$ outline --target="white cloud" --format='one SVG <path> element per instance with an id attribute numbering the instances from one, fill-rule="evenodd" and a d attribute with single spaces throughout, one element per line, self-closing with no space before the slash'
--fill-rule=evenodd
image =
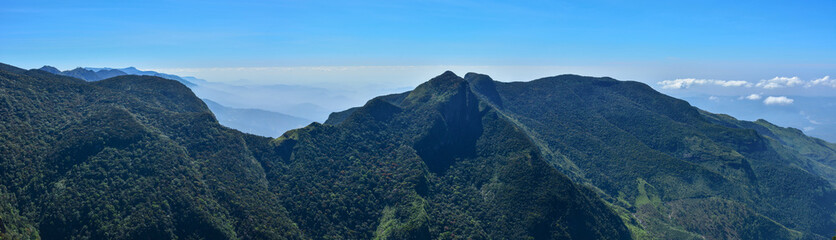
<path id="1" fill-rule="evenodd" d="M 806 118 L 810 123 L 817 125 L 821 125 L 822 123 L 818 121 L 812 119 L 810 115 L 806 114 L 806 112 L 804 111 L 800 111 L 800 114 Z"/>
<path id="2" fill-rule="evenodd" d="M 683 79 L 667 80 L 656 83 L 662 86 L 663 89 L 681 89 L 688 88 L 693 85 L 716 85 L 724 87 L 750 87 L 753 85 L 747 81 L 737 80 L 718 80 L 704 79 L 687 78 Z"/>
<path id="3" fill-rule="evenodd" d="M 709 100 L 714 101 L 718 101 L 720 100 L 719 97 L 714 96 L 710 96 L 709 99 Z"/>
<path id="4" fill-rule="evenodd" d="M 758 94 L 752 94 L 750 95 L 745 97 L 746 99 L 751 100 L 758 100 L 762 98 L 762 96 Z"/>
<path id="5" fill-rule="evenodd" d="M 831 87 L 836 88 L 836 79 L 830 79 L 830 76 L 826 76 L 821 78 L 810 81 L 805 87 L 812 87 L 818 85 L 830 86 Z"/>
<path id="6" fill-rule="evenodd" d="M 784 96 L 774 97 L 776 96 L 769 96 L 762 102 L 767 105 L 789 105 L 793 103 L 795 99 L 788 98 Z"/>
<path id="7" fill-rule="evenodd" d="M 744 86 L 749 87 L 752 85 L 749 82 L 741 80 L 727 81 L 718 80 L 714 83 L 717 83 L 722 86 L 725 87 L 737 87 Z"/>
<path id="8" fill-rule="evenodd" d="M 757 83 L 755 87 L 761 87 L 767 89 L 790 87 L 803 84 L 803 82 L 800 78 L 796 77 L 775 77 L 768 80 L 762 80 Z"/>
<path id="9" fill-rule="evenodd" d="M 803 130 L 804 132 L 808 132 L 814 130 L 815 128 L 816 127 L 807 126 L 809 127 L 804 127 Z"/>

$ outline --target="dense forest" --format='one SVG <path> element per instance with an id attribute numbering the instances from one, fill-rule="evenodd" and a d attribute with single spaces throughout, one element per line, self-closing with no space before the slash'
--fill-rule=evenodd
<path id="1" fill-rule="evenodd" d="M 0 239 L 527 239 L 823 239 L 836 229 L 836 146 L 792 129 L 779 127 L 764 121 L 748 122 L 699 110 L 683 101 L 660 94 L 642 83 L 566 75 L 525 82 L 500 83 L 485 75 L 470 73 L 463 78 L 448 71 L 405 93 L 376 97 L 360 107 L 333 114 L 324 124 L 317 123 L 271 138 L 249 135 L 220 125 L 208 107 L 182 83 L 157 77 L 125 75 L 94 82 L 0 64 Z"/>
<path id="2" fill-rule="evenodd" d="M 578 183 L 589 184 L 620 213 L 636 237 L 672 239 L 702 238 L 711 239 L 775 239 L 822 238 L 833 234 L 836 197 L 833 187 L 832 169 L 836 160 L 836 149 L 833 144 L 805 136 L 800 131 L 780 128 L 762 121 L 752 123 L 701 111 L 684 101 L 663 95 L 643 83 L 618 81 L 610 78 L 595 78 L 567 75 L 540 79 L 529 82 L 499 83 L 484 75 L 468 74 L 467 78 L 476 92 L 525 130 L 546 156 L 549 162 Z"/>

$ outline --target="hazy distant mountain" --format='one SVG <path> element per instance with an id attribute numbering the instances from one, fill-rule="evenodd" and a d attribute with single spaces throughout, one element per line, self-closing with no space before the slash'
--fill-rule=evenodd
<path id="1" fill-rule="evenodd" d="M 178 76 L 169 74 L 160 73 L 152 71 L 142 71 L 132 67 L 119 69 L 109 68 L 89 68 L 91 67 L 83 68 L 79 67 L 72 70 L 61 71 L 54 67 L 46 65 L 38 69 L 51 73 L 78 78 L 87 81 L 97 81 L 118 76 L 127 75 L 132 75 L 155 76 L 178 81 L 189 87 L 195 86 L 195 84 Z"/>
<path id="2" fill-rule="evenodd" d="M 118 76 L 127 75 L 125 72 L 118 70 L 113 69 L 101 70 L 96 71 L 87 69 L 81 67 L 70 70 L 65 71 L 61 71 L 54 67 L 50 66 L 44 66 L 38 69 L 40 70 L 55 74 L 73 77 L 87 81 L 91 82 L 93 81 L 97 81 Z"/>
<path id="3" fill-rule="evenodd" d="M 264 136 L 273 137 L 278 137 L 289 130 L 303 127 L 313 122 L 313 121 L 300 118 L 280 113 L 257 109 L 248 109 L 232 108 L 224 106 L 208 99 L 202 99 L 213 113 L 221 124 L 228 127 L 236 129 L 243 132 Z"/>
<path id="4" fill-rule="evenodd" d="M 61 71 L 56 68 L 49 66 L 42 66 L 39 70 L 45 71 L 50 73 L 73 77 L 87 81 L 98 81 L 109 78 L 117 76 L 126 75 L 126 73 L 118 70 L 94 71 L 83 68 L 78 68 L 71 70 Z"/>
<path id="5" fill-rule="evenodd" d="M 134 67 L 126 67 L 128 68 L 115 69 L 132 75 L 155 76 L 167 79 L 175 80 L 180 82 L 184 84 L 189 87 L 193 87 L 194 83 L 188 81 L 179 76 L 170 74 L 161 73 L 153 71 L 143 71 L 139 70 Z M 109 68 L 89 68 L 87 69 L 110 70 L 114 70 Z"/>
<path id="6" fill-rule="evenodd" d="M 314 87 L 293 85 L 257 85 L 241 86 L 218 82 L 203 82 L 191 88 L 199 97 L 209 99 L 229 107 L 261 109 L 274 112 L 278 112 L 305 119 L 323 122 L 331 112 L 338 111 L 353 106 L 348 104 L 347 98 L 339 92 L 327 89 Z"/>
<path id="7" fill-rule="evenodd" d="M 111 70 L 104 70 L 96 71 L 96 75 L 98 75 L 101 79 L 105 79 L 118 76 L 126 75 L 126 73 L 122 71 L 114 69 L 109 69 Z"/>

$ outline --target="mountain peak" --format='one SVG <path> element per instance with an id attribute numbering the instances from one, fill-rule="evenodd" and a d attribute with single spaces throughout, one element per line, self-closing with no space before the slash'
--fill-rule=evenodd
<path id="1" fill-rule="evenodd" d="M 447 77 L 453 76 L 457 77 L 459 76 L 455 74 L 455 73 L 450 70 L 447 70 L 440 75 L 437 77 L 445 76 L 449 76 Z"/>
<path id="2" fill-rule="evenodd" d="M 450 84 L 457 84 L 463 82 L 465 82 L 465 80 L 457 75 L 451 71 L 448 70 L 443 73 L 431 79 L 427 82 L 418 86 L 420 89 L 421 85 L 431 84 L 430 85 L 438 86 Z"/>
<path id="3" fill-rule="evenodd" d="M 442 102 L 451 96 L 468 88 L 467 82 L 463 79 L 451 71 L 445 71 L 445 72 L 416 87 L 404 100 L 404 104 L 410 104 L 436 102 Z"/>
<path id="4" fill-rule="evenodd" d="M 42 67 L 38 69 L 40 70 L 54 74 L 59 74 L 61 71 L 58 69 L 54 67 L 47 65 L 45 65 Z"/>
<path id="5" fill-rule="evenodd" d="M 471 83 L 475 81 L 482 80 L 488 80 L 493 81 L 493 80 L 490 76 L 483 74 L 473 72 L 469 72 L 465 74 L 464 79 Z"/>

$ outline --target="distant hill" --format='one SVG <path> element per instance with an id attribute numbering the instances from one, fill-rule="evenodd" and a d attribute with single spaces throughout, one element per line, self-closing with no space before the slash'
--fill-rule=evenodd
<path id="1" fill-rule="evenodd" d="M 143 71 L 139 70 L 134 67 L 128 67 L 126 68 L 117 69 L 103 68 L 86 68 L 89 69 L 96 69 L 97 73 L 99 71 L 116 70 L 124 72 L 131 75 L 151 76 L 155 76 L 180 82 L 187 86 L 191 87 L 195 84 L 179 76 L 170 74 L 161 73 L 153 71 Z"/>
<path id="2" fill-rule="evenodd" d="M 80 67 L 72 70 L 62 71 L 50 66 L 45 66 L 39 69 L 41 70 L 55 74 L 73 77 L 87 81 L 99 81 L 107 78 L 124 75 L 128 75 L 126 73 L 116 70 L 110 70 L 102 71 L 100 75 L 99 72 L 88 70 Z"/>
<path id="3" fill-rule="evenodd" d="M 257 109 L 250 109 L 232 108 L 224 106 L 208 99 L 202 99 L 215 116 L 220 123 L 225 126 L 236 129 L 243 132 L 264 136 L 273 137 L 278 137 L 289 130 L 304 127 L 314 121 L 295 117 L 280 113 Z"/>

